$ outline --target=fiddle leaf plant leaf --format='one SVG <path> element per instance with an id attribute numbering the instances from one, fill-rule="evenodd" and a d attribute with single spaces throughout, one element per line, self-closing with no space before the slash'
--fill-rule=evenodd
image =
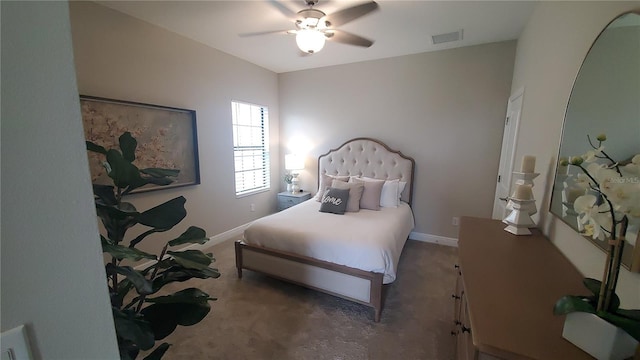
<path id="1" fill-rule="evenodd" d="M 177 327 L 178 324 L 176 311 L 168 311 L 160 304 L 153 304 L 142 309 L 141 313 L 149 323 L 154 335 L 155 340 L 161 340 L 173 332 Z"/>
<path id="2" fill-rule="evenodd" d="M 171 255 L 177 263 L 189 269 L 193 269 L 200 270 L 208 268 L 212 261 L 210 257 L 198 250 L 187 250 L 183 251 L 168 251 L 167 254 Z"/>
<path id="3" fill-rule="evenodd" d="M 209 295 L 201 290 L 196 288 L 188 288 L 169 295 L 156 297 L 154 298 L 147 298 L 146 301 L 152 303 L 160 304 L 183 303 L 206 303 L 210 300 L 217 300 L 208 296 Z"/>
<path id="4" fill-rule="evenodd" d="M 179 174 L 180 170 L 176 169 L 172 169 L 152 168 L 146 168 L 144 169 L 140 169 L 140 172 L 155 178 L 173 177 L 177 177 Z"/>
<path id="5" fill-rule="evenodd" d="M 189 243 L 192 244 L 203 244 L 209 240 L 206 236 L 206 232 L 202 229 L 194 226 L 190 226 L 186 231 L 177 238 L 169 241 L 169 246 L 175 246 Z"/>
<path id="6" fill-rule="evenodd" d="M 114 187 L 110 185 L 93 184 L 93 191 L 95 196 L 105 205 L 110 206 L 114 206 L 117 204 L 117 200 L 114 194 Z"/>
<path id="7" fill-rule="evenodd" d="M 119 337 L 133 342 L 139 346 L 143 350 L 150 350 L 154 345 L 154 335 L 149 323 L 130 311 L 122 311 L 118 309 L 112 308 L 115 328 Z"/>
<path id="8" fill-rule="evenodd" d="M 195 278 L 205 279 L 210 278 L 218 278 L 220 274 L 217 269 L 209 268 L 197 270 L 193 269 L 187 269 L 182 266 L 173 266 L 161 272 L 153 281 L 154 294 L 156 292 L 165 285 L 172 282 L 183 282 Z"/>
<path id="9" fill-rule="evenodd" d="M 179 325 L 186 326 L 190 326 L 200 322 L 209 313 L 210 309 L 209 300 L 214 300 L 213 298 L 209 298 L 207 294 L 203 295 L 194 293 L 190 295 L 188 291 L 175 296 L 171 295 L 161 303 L 153 303 L 141 311 L 150 322 L 155 335 L 156 340 L 161 340 L 173 331 Z"/>
<path id="10" fill-rule="evenodd" d="M 86 141 L 86 147 L 88 151 L 90 151 L 106 155 L 107 154 L 107 150 L 102 146 L 96 144 L 90 141 Z"/>
<path id="11" fill-rule="evenodd" d="M 127 247 L 120 245 L 109 244 L 103 236 L 102 246 L 103 252 L 109 253 L 113 257 L 119 260 L 128 259 L 134 261 L 139 261 L 143 259 L 147 259 L 156 260 L 157 256 L 142 251 L 134 248 Z"/>
<path id="12" fill-rule="evenodd" d="M 138 222 L 146 226 L 165 231 L 172 228 L 186 217 L 186 210 L 184 207 L 186 200 L 183 196 L 180 196 L 141 213 L 138 219 Z"/>
<path id="13" fill-rule="evenodd" d="M 116 273 L 125 276 L 134 286 L 139 294 L 143 295 L 146 294 L 151 294 L 153 290 L 151 282 L 144 277 L 141 273 L 135 270 L 129 266 L 118 266 L 110 263 L 105 266 L 106 272 L 108 275 L 112 275 Z"/>
<path id="14" fill-rule="evenodd" d="M 138 168 L 130 162 L 126 160 L 120 152 L 114 149 L 111 149 L 106 152 L 107 161 L 110 167 L 110 170 L 107 175 L 112 179 L 116 187 L 121 188 L 126 188 L 132 185 L 138 185 L 145 182 L 140 175 Z"/>
<path id="15" fill-rule="evenodd" d="M 119 138 L 119 145 L 124 159 L 129 162 L 133 162 L 135 159 L 135 152 L 137 145 L 137 140 L 131 136 L 131 132 L 124 132 Z"/>

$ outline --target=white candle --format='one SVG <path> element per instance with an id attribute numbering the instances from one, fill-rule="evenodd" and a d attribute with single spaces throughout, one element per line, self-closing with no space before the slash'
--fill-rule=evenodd
<path id="1" fill-rule="evenodd" d="M 513 198 L 517 200 L 530 200 L 533 198 L 532 189 L 531 185 L 525 184 L 518 184 L 512 196 L 512 198 Z"/>
<path id="2" fill-rule="evenodd" d="M 521 168 L 521 172 L 524 173 L 533 173 L 535 169 L 535 167 L 536 157 L 534 156 L 529 155 L 525 155 L 522 160 Z"/>

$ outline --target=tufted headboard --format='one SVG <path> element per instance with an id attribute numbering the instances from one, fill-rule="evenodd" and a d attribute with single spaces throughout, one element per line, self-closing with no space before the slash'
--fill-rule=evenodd
<path id="1" fill-rule="evenodd" d="M 386 180 L 399 179 L 408 183 L 401 195 L 401 200 L 411 205 L 415 162 L 413 158 L 405 156 L 399 151 L 393 150 L 380 141 L 369 138 L 356 138 L 346 142 L 337 148 L 329 151 L 318 158 L 318 179 L 322 174 L 333 175 L 357 175 Z"/>

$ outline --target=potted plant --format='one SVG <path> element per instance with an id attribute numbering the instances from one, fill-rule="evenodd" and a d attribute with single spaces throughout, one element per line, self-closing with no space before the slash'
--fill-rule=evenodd
<path id="1" fill-rule="evenodd" d="M 286 174 L 284 177 L 284 181 L 287 185 L 287 192 L 291 192 L 292 191 L 293 175 L 291 174 Z"/>
<path id="2" fill-rule="evenodd" d="M 119 149 L 107 149 L 97 144 L 87 141 L 87 149 L 105 156 L 104 166 L 113 185 L 93 185 L 96 210 L 107 234 L 101 234 L 102 250 L 110 259 L 105 265 L 108 286 L 120 355 L 122 359 L 134 359 L 143 351 L 150 352 L 144 359 L 160 359 L 171 345 L 164 342 L 153 349 L 157 340 L 162 340 L 176 329 L 177 325 L 189 326 L 200 322 L 210 311 L 209 301 L 216 300 L 198 288 L 188 288 L 160 297 L 159 292 L 165 285 L 175 282 L 181 282 L 194 278 L 218 278 L 220 273 L 209 265 L 214 261 L 213 254 L 205 254 L 197 250 L 172 250 L 184 244 L 203 244 L 208 240 L 203 229 L 192 226 L 179 236 L 165 243 L 159 255 L 150 254 L 135 247 L 151 235 L 170 230 L 186 217 L 185 198 L 180 196 L 144 211 L 138 211 L 132 203 L 124 201 L 123 197 L 146 184 L 169 185 L 180 170 L 152 168 L 140 169 L 134 165 L 137 142 L 128 131 L 119 137 Z M 126 232 L 136 224 L 147 228 L 144 232 L 125 243 Z M 122 262 L 139 260 L 156 260 L 143 269 L 137 269 Z"/>
<path id="3" fill-rule="evenodd" d="M 633 356 L 640 340 L 640 310 L 626 310 L 620 308 L 620 300 L 615 292 L 617 284 L 627 229 L 630 219 L 637 220 L 640 216 L 640 154 L 636 155 L 625 165 L 615 161 L 605 152 L 603 144 L 607 136 L 602 134 L 597 137 L 598 144 L 594 144 L 590 137 L 586 137 L 592 149 L 582 156 L 575 156 L 561 160 L 560 166 L 573 166 L 581 169 L 572 185 L 584 188 L 584 194 L 576 198 L 573 205 L 582 234 L 598 239 L 608 241 L 608 248 L 602 280 L 585 278 L 583 284 L 593 294 L 589 296 L 567 295 L 558 300 L 554 307 L 554 315 L 567 315 L 563 332 L 564 337 L 596 358 L 621 359 Z"/>

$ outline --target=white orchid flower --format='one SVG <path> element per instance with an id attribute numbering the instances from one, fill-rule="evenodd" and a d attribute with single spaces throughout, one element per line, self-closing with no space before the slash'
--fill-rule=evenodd
<path id="1" fill-rule="evenodd" d="M 595 161 L 598 160 L 598 157 L 602 156 L 602 151 L 604 150 L 604 146 L 601 146 L 596 149 L 591 150 L 586 153 L 582 155 L 584 162 L 590 163 Z"/>
<path id="2" fill-rule="evenodd" d="M 640 154 L 637 154 L 632 158 L 631 163 L 627 164 L 623 168 L 626 173 L 636 175 L 640 175 Z"/>
<path id="3" fill-rule="evenodd" d="M 624 182 L 625 183 L 616 184 L 611 190 L 606 193 L 607 197 L 612 203 L 615 211 L 624 215 L 626 215 L 632 218 L 640 218 L 640 183 Z"/>
<path id="4" fill-rule="evenodd" d="M 576 179 L 575 177 L 574 184 L 575 186 L 586 190 L 592 187 L 592 185 L 595 186 L 595 185 L 591 179 L 585 174 L 581 173 L 578 173 Z"/>
<path id="5" fill-rule="evenodd" d="M 595 239 L 605 240 L 606 234 L 602 229 L 611 229 L 612 225 L 612 220 L 608 205 L 606 202 L 601 205 L 597 205 L 597 197 L 591 194 L 587 194 L 577 198 L 574 203 L 574 209 L 578 214 L 578 219 L 579 223 L 583 224 L 585 234 L 591 236 Z"/>

